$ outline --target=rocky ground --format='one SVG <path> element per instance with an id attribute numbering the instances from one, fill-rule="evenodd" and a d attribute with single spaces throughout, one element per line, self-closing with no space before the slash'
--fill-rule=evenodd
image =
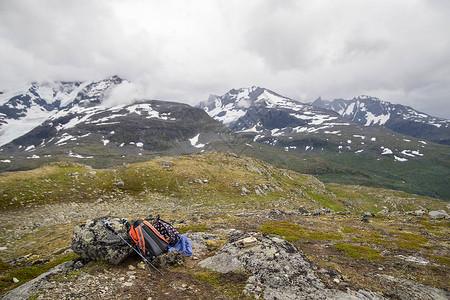
<path id="1" fill-rule="evenodd" d="M 447 280 L 449 269 L 445 262 L 433 261 L 415 246 L 405 245 L 405 249 L 388 247 L 382 243 L 393 233 L 387 229 L 421 232 L 427 235 L 426 245 L 440 258 L 448 254 L 448 220 L 434 221 L 417 217 L 404 216 L 390 217 L 371 217 L 364 221 L 364 217 L 331 213 L 327 210 L 311 213 L 303 211 L 286 211 L 275 209 L 257 211 L 242 209 L 232 211 L 198 205 L 177 203 L 176 199 L 150 194 L 133 197 L 120 194 L 99 199 L 93 203 L 77 203 L 46 205 L 9 212 L 0 216 L 3 226 L 1 256 L 3 261 L 9 261 L 19 267 L 29 264 L 41 264 L 68 253 L 74 226 L 88 219 L 106 215 L 130 218 L 163 212 L 166 219 L 176 221 L 175 225 L 189 233 L 196 246 L 193 257 L 183 259 L 183 265 L 160 268 L 162 275 L 153 270 L 151 274 L 143 269 L 138 258 L 133 256 L 118 265 L 100 263 L 78 264 L 48 277 L 32 294 L 36 299 L 164 299 L 174 297 L 186 299 L 239 299 L 264 297 L 268 299 L 296 299 L 293 294 L 303 293 L 304 299 L 311 299 L 306 291 L 316 290 L 315 294 L 328 298 L 330 294 L 368 299 L 446 299 L 450 288 Z M 237 259 L 242 267 L 223 271 L 213 259 L 227 253 L 240 252 L 230 243 L 249 237 L 248 246 L 253 247 L 254 239 L 261 239 L 261 232 L 273 230 L 271 224 L 287 231 L 276 234 L 284 237 L 277 244 L 287 243 L 284 238 L 293 240 L 293 246 L 300 250 L 303 263 L 296 267 L 305 269 L 295 276 L 289 273 L 287 281 L 296 288 L 277 295 L 270 281 L 270 272 L 281 274 L 279 270 L 293 268 L 279 263 L 273 266 L 256 263 L 248 254 Z M 337 234 L 338 230 L 342 239 L 356 239 L 367 236 L 382 258 L 351 257 L 347 252 L 336 251 L 333 247 L 341 241 L 326 235 L 310 236 L 314 234 Z M 303 235 L 296 239 L 290 238 L 290 226 L 295 224 Z M 250 236 L 239 237 L 233 236 L 231 228 L 244 232 L 257 232 Z M 268 240 L 260 240 L 264 248 L 270 249 Z M 281 252 L 277 251 L 283 258 L 289 251 Z M 204 259 L 215 267 L 208 267 Z M 288 263 L 296 263 L 291 258 Z M 226 246 L 219 250 L 227 242 Z"/>

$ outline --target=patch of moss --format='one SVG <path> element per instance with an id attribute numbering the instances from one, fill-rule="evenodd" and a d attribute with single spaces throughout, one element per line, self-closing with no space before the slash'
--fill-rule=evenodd
<path id="1" fill-rule="evenodd" d="M 29 297 L 28 298 L 27 300 L 37 300 L 39 296 L 39 293 L 37 293 Z"/>
<path id="2" fill-rule="evenodd" d="M 210 284 L 215 285 L 219 283 L 220 273 L 211 271 L 201 271 L 203 272 L 198 272 L 194 274 L 195 279 Z"/>
<path id="3" fill-rule="evenodd" d="M 438 263 L 445 265 L 446 267 L 450 267 L 450 258 L 447 256 L 440 256 L 428 254 L 426 255 L 432 260 Z"/>
<path id="4" fill-rule="evenodd" d="M 347 234 L 351 233 L 355 233 L 359 232 L 359 230 L 354 228 L 347 227 L 343 227 L 345 228 L 341 229 L 342 233 Z"/>
<path id="5" fill-rule="evenodd" d="M 7 263 L 0 259 L 0 273 L 4 273 L 7 270 L 11 268 L 11 266 Z"/>
<path id="6" fill-rule="evenodd" d="M 338 243 L 334 245 L 333 244 L 333 248 L 352 258 L 362 258 L 370 260 L 380 260 L 384 258 L 379 254 L 379 251 L 366 246 L 362 246 L 343 243 Z"/>
<path id="7" fill-rule="evenodd" d="M 207 245 L 207 249 L 210 251 L 215 251 L 222 247 L 226 241 L 224 240 L 205 240 L 205 241 Z"/>
<path id="8" fill-rule="evenodd" d="M 424 248 L 426 243 L 427 243 L 427 239 L 417 234 L 402 232 L 398 234 L 398 237 L 396 241 L 397 246 L 404 249 L 416 250 L 420 250 Z"/>
<path id="9" fill-rule="evenodd" d="M 306 228 L 299 225 L 282 221 L 284 222 L 274 222 L 264 223 L 261 227 L 261 232 L 265 233 L 278 235 L 282 237 L 291 242 L 296 241 L 300 239 L 325 240 L 339 240 L 343 237 L 338 234 L 324 232 L 318 231 L 310 231 L 306 230 Z"/>
<path id="10" fill-rule="evenodd" d="M 350 238 L 351 241 L 362 243 L 368 243 L 378 245 L 382 245 L 387 246 L 392 244 L 392 241 L 389 240 L 384 236 L 377 232 L 373 231 L 366 231 L 355 229 L 352 230 L 354 231 L 350 233 L 357 237 Z"/>
<path id="11" fill-rule="evenodd" d="M 307 192 L 308 195 L 319 204 L 322 206 L 327 207 L 335 211 L 340 211 L 345 210 L 344 206 L 331 196 L 332 194 L 324 194 L 311 192 Z"/>
<path id="12" fill-rule="evenodd" d="M 299 234 L 300 231 L 306 229 L 303 227 L 299 226 L 299 225 L 287 222 L 271 222 L 269 223 L 264 223 L 261 228 L 261 230 L 263 233 L 279 235 L 280 236 L 291 242 L 296 241 L 300 239 Z"/>
<path id="13" fill-rule="evenodd" d="M 179 228 L 178 229 L 179 232 L 181 233 L 185 233 L 189 231 L 196 232 L 204 232 L 208 230 L 208 228 L 206 225 L 200 224 L 194 224 L 190 225 L 186 225 Z"/>
<path id="14" fill-rule="evenodd" d="M 211 285 L 217 291 L 225 294 L 232 299 L 253 299 L 255 298 L 244 295 L 243 292 L 246 282 L 248 278 L 251 274 L 245 271 L 230 272 L 223 274 L 218 272 L 205 270 L 205 271 L 196 272 L 194 275 L 195 279 L 207 284 Z"/>
<path id="15" fill-rule="evenodd" d="M 425 219 L 421 219 L 417 222 L 422 225 L 427 229 L 430 230 L 436 229 L 442 227 L 450 227 L 450 222 L 448 221 L 435 221 L 433 222 L 429 220 Z"/>
<path id="16" fill-rule="evenodd" d="M 7 275 L 0 277 L 0 293 L 3 293 L 12 288 L 14 288 L 33 279 L 52 268 L 60 264 L 71 260 L 79 256 L 73 253 L 68 255 L 61 257 L 42 265 L 31 266 L 27 267 L 16 266 L 14 267 L 10 266 L 10 265 L 6 268 L 3 262 L 1 264 L 3 269 L 2 273 Z M 13 278 L 17 278 L 19 281 L 17 284 L 12 282 Z"/>

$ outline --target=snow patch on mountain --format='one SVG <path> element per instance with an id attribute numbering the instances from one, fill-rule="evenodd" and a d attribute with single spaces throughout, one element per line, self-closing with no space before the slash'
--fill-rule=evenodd
<path id="1" fill-rule="evenodd" d="M 381 154 L 384 155 L 394 154 L 392 153 L 394 152 L 390 149 L 386 147 L 382 146 L 381 149 L 383 150 Z"/>
<path id="2" fill-rule="evenodd" d="M 189 140 L 192 146 L 198 148 L 202 148 L 206 145 L 198 142 L 200 135 L 201 134 L 197 134 L 197 135 L 190 139 Z"/>
<path id="3" fill-rule="evenodd" d="M 382 114 L 377 116 L 373 114 L 370 112 L 366 111 L 366 123 L 363 125 L 365 126 L 380 125 L 384 125 L 389 120 L 390 116 L 390 114 L 385 114 L 387 115 Z"/>
<path id="4" fill-rule="evenodd" d="M 36 105 L 32 105 L 28 110 L 27 116 L 17 119 L 12 119 L 0 118 L 0 121 L 6 122 L 2 124 L 0 122 L 0 146 L 1 146 L 28 132 L 32 129 L 39 125 L 50 117 L 54 113 L 51 111 L 47 111 L 41 108 Z"/>
<path id="5" fill-rule="evenodd" d="M 408 161 L 408 159 L 399 157 L 394 155 L 394 159 L 395 161 L 404 162 Z"/>
<path id="6" fill-rule="evenodd" d="M 69 157 L 79 158 L 86 159 L 91 159 L 95 157 L 92 156 L 83 156 L 79 154 L 72 152 L 72 150 L 70 150 L 68 154 Z"/>

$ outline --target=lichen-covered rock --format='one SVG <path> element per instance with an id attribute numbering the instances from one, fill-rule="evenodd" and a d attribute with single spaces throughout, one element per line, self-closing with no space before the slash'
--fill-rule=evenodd
<path id="1" fill-rule="evenodd" d="M 411 299 L 432 300 L 446 300 L 450 299 L 450 292 L 443 290 L 430 286 L 426 286 L 419 283 L 403 279 L 393 277 L 389 275 L 379 274 L 378 276 L 385 279 L 387 284 L 391 287 L 392 294 L 395 295 L 395 299 L 407 300 Z"/>
<path id="2" fill-rule="evenodd" d="M 104 216 L 96 219 L 90 220 L 83 224 L 79 225 L 74 228 L 72 242 L 71 246 L 74 252 L 78 254 L 82 259 L 89 261 L 103 261 L 114 264 L 118 264 L 131 255 L 134 250 L 130 247 L 117 235 L 118 234 L 129 243 L 133 243 L 129 237 L 124 226 L 117 217 Z M 116 234 L 106 228 L 103 222 L 108 222 L 112 228 L 116 231 Z"/>
<path id="3" fill-rule="evenodd" d="M 191 241 L 192 245 L 192 250 L 194 255 L 202 255 L 206 254 L 207 248 L 207 244 L 204 240 L 218 240 L 221 238 L 220 237 L 214 234 L 207 233 L 203 232 L 196 232 L 188 234 L 187 233 L 187 238 Z"/>
<path id="4" fill-rule="evenodd" d="M 163 268 L 176 266 L 180 266 L 184 264 L 183 254 L 180 253 L 176 250 L 170 252 L 162 254 L 155 258 L 152 262 L 153 265 L 159 268 Z"/>
<path id="5" fill-rule="evenodd" d="M 202 267 L 223 273 L 247 270 L 253 274 L 248 280 L 244 293 L 255 296 L 256 298 L 275 299 L 384 299 L 380 295 L 371 292 L 359 291 L 350 291 L 346 293 L 341 291 L 327 288 L 323 282 L 316 276 L 314 270 L 318 269 L 310 261 L 289 242 L 277 236 L 258 233 L 248 233 L 232 238 L 213 256 L 207 258 L 198 264 Z"/>

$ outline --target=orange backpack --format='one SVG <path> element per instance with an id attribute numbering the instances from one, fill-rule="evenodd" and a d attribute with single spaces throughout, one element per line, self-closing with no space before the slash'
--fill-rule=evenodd
<path id="1" fill-rule="evenodd" d="M 169 241 L 156 230 L 152 224 L 145 220 L 138 218 L 131 226 L 129 233 L 129 235 L 134 242 L 138 247 L 142 254 L 151 260 L 157 256 L 167 251 L 169 245 Z"/>

